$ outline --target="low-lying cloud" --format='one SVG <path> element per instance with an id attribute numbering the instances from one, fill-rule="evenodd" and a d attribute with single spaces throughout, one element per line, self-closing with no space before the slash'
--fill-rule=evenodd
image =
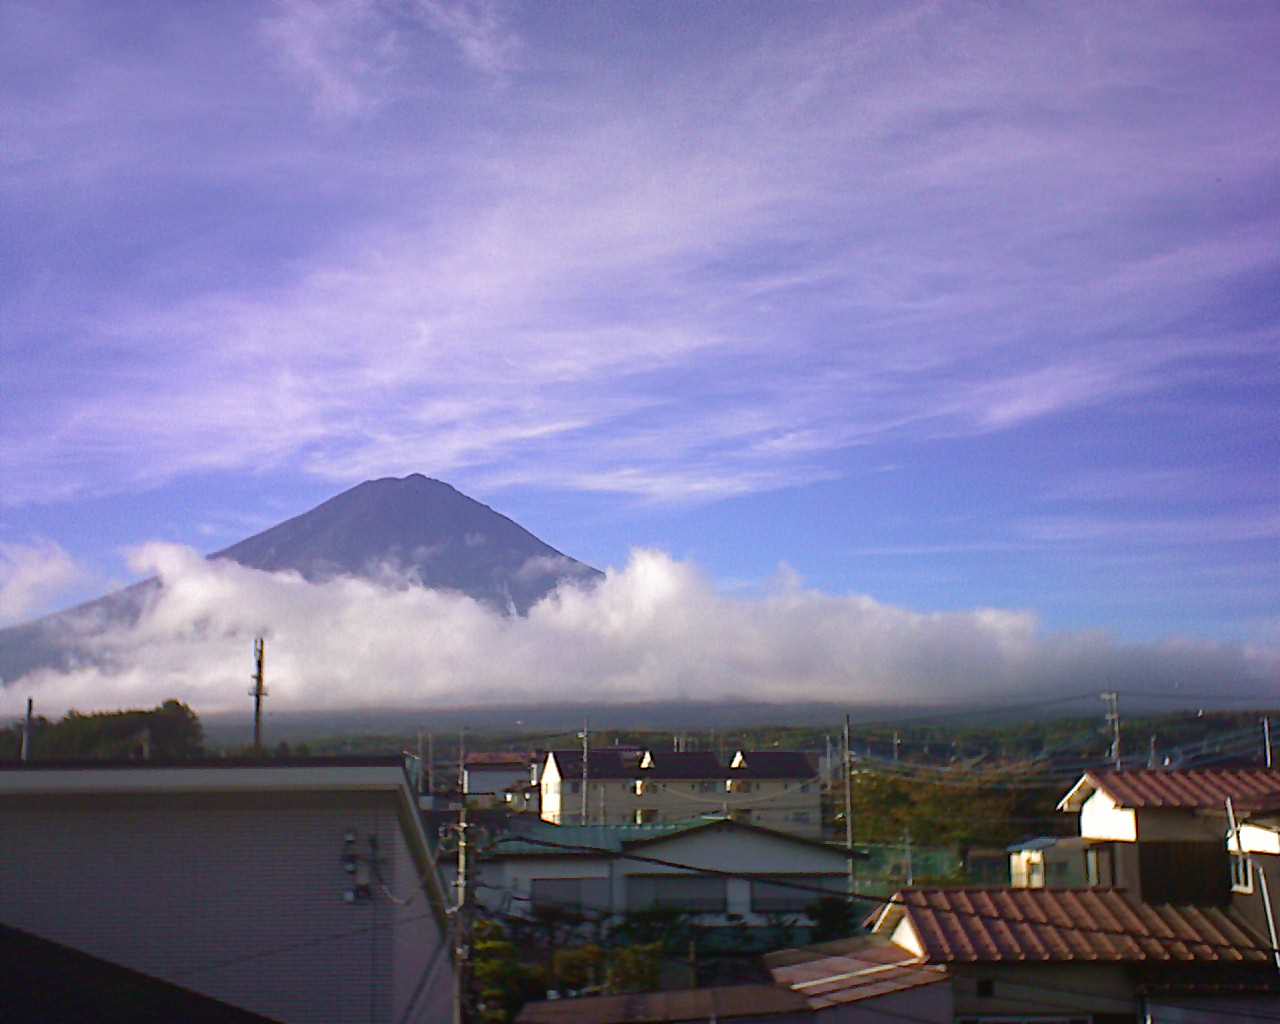
<path id="1" fill-rule="evenodd" d="M 264 573 L 227 561 L 209 561 L 187 548 L 156 544 L 135 551 L 134 566 L 163 580 L 136 624 L 107 631 L 85 641 L 82 666 L 67 672 L 39 671 L 0 692 L 0 709 L 16 714 L 25 695 L 36 694 L 47 715 L 71 706 L 82 710 L 148 705 L 174 696 L 205 712 L 245 709 L 253 636 L 267 636 L 267 669 L 273 710 L 583 704 L 694 700 L 932 704 L 998 697 L 1055 696 L 1105 689 L 1255 691 L 1280 663 L 1276 653 L 1202 642 L 1124 646 L 1101 634 L 1043 634 L 1031 612 L 990 609 L 928 614 L 882 604 L 867 596 L 838 596 L 809 589 L 785 571 L 761 597 L 727 596 L 695 567 L 656 550 L 635 550 L 627 565 L 591 588 L 567 583 L 523 617 L 504 616 L 462 595 L 349 577 L 311 584 L 294 573 Z"/>

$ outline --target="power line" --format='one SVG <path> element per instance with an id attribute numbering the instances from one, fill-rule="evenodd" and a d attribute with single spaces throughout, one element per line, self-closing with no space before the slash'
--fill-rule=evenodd
<path id="1" fill-rule="evenodd" d="M 819 887 L 736 871 L 694 865 L 638 854 L 578 844 L 566 844 L 524 836 L 500 839 L 496 843 L 515 842 L 580 853 L 598 854 L 718 877 L 750 880 L 754 879 L 767 880 L 772 885 L 839 898 L 840 894 Z M 1194 946 L 1263 952 L 1272 955 L 1280 951 L 1274 947 L 1263 945 L 1212 942 L 1201 939 L 1181 939 L 1143 934 L 1126 929 L 1115 929 L 1077 925 L 1072 924 L 1071 930 L 1093 934 L 1112 935 L 1146 941 L 1172 941 Z M 982 911 L 948 908 L 934 913 L 996 921 L 1007 925 L 1010 921 L 1005 916 Z M 883 904 L 903 906 L 907 909 L 932 909 L 917 907 L 906 900 L 894 897 L 887 897 L 861 892 L 853 892 L 847 897 Z M 1024 921 L 1019 924 L 1046 925 L 1050 922 Z"/>

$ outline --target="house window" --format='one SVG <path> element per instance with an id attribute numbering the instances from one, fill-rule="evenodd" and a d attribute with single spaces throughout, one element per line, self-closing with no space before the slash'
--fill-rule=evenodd
<path id="1" fill-rule="evenodd" d="M 570 792 L 574 794 L 579 794 L 581 791 L 581 783 L 578 781 L 574 781 L 570 783 Z"/>
<path id="2" fill-rule="evenodd" d="M 658 876 L 630 876 L 627 881 L 627 905 L 629 910 L 668 909 L 694 913 L 724 913 L 727 903 L 727 884 L 725 878 L 691 875 L 662 875 Z"/>
<path id="3" fill-rule="evenodd" d="M 715 792 L 717 788 L 717 783 L 709 781 L 705 781 L 698 784 L 699 788 L 701 792 Z"/>
<path id="4" fill-rule="evenodd" d="M 535 910 L 548 910 L 552 909 L 579 913 L 586 912 L 610 912 L 609 881 L 603 878 L 538 878 L 531 881 L 531 900 Z"/>
<path id="5" fill-rule="evenodd" d="M 634 818 L 635 824 L 640 825 L 652 824 L 658 821 L 658 811 L 655 809 L 636 809 Z"/>
<path id="6" fill-rule="evenodd" d="M 847 882 L 846 877 L 814 876 L 777 876 L 772 880 L 754 878 L 751 882 L 751 910 L 756 913 L 803 913 L 823 896 L 812 889 L 828 890 L 833 894 L 843 893 Z M 781 882 L 792 883 L 787 885 L 777 884 Z"/>
<path id="7" fill-rule="evenodd" d="M 1231 888 L 1233 892 L 1253 893 L 1253 875 L 1251 858 L 1246 854 L 1231 852 L 1230 857 L 1230 872 Z"/>

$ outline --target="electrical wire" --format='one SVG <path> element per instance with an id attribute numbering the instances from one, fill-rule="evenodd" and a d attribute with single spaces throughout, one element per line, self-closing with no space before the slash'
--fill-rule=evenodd
<path id="1" fill-rule="evenodd" d="M 511 840 L 499 839 L 498 844 L 511 841 L 572 852 L 609 856 L 717 877 L 752 880 L 763 877 L 742 872 L 700 866 L 632 853 L 622 852 L 577 844 L 565 844 L 523 836 Z M 1196 939 L 1182 939 L 1138 933 L 1131 930 L 1073 925 L 1071 930 L 1092 934 L 1111 935 L 1145 941 L 1171 941 L 1193 946 L 1261 952 L 1272 956 L 1280 951 L 1273 946 L 1236 943 L 1222 943 Z M 910 909 L 934 909 L 917 907 L 903 898 L 881 896 L 858 891 L 841 893 L 809 885 L 768 878 L 770 885 L 849 900 L 860 899 L 884 905 L 897 905 Z M 1006 916 L 982 911 L 948 908 L 934 913 L 996 921 L 1008 925 Z M 1018 923 L 1041 925 L 1049 922 L 1027 921 Z"/>

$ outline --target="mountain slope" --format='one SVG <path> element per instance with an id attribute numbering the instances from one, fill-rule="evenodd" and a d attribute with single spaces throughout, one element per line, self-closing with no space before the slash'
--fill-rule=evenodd
<path id="1" fill-rule="evenodd" d="M 509 519 L 442 482 L 415 473 L 403 479 L 389 478 L 367 481 L 298 516 L 209 556 L 268 572 L 290 570 L 316 582 L 342 575 L 379 579 L 404 577 L 425 587 L 459 591 L 499 611 L 522 614 L 565 579 L 589 584 L 603 577 L 600 572 L 557 551 Z M 40 667 L 66 667 L 75 661 L 80 640 L 105 629 L 134 622 L 160 583 L 152 579 L 67 611 L 0 631 L 0 686 Z"/>

